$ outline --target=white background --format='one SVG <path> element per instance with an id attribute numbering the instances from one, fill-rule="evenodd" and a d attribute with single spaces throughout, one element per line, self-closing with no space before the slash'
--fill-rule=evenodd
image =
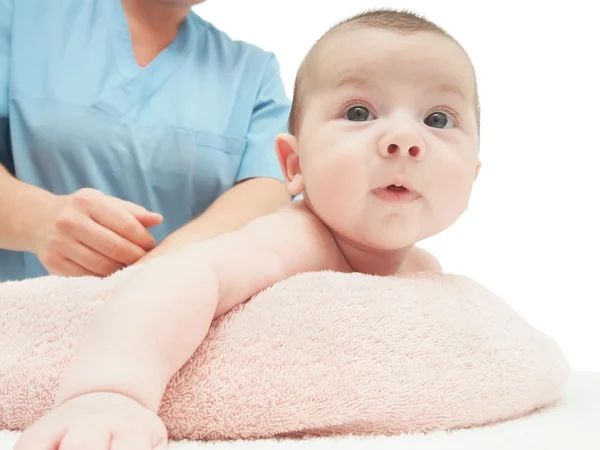
<path id="1" fill-rule="evenodd" d="M 422 243 L 440 259 L 445 271 L 469 276 L 497 293 L 528 321 L 558 342 L 575 370 L 600 370 L 600 237 L 600 156 L 600 7 L 594 2 L 575 1 L 556 3 L 527 0 L 504 0 L 500 2 L 444 0 L 393 1 L 355 0 L 209 0 L 194 10 L 234 38 L 244 40 L 276 53 L 282 68 L 282 75 L 290 97 L 297 67 L 313 42 L 334 23 L 367 8 L 386 6 L 410 9 L 436 22 L 459 40 L 473 59 L 479 81 L 482 110 L 482 169 L 475 187 L 469 210 L 454 227 Z"/>

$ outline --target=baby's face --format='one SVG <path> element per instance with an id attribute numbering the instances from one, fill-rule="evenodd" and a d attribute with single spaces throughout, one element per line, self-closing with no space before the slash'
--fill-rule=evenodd
<path id="1" fill-rule="evenodd" d="M 320 51 L 311 78 L 310 92 L 305 101 L 297 147 L 305 189 L 304 196 L 313 211 L 339 236 L 360 245 L 383 250 L 403 248 L 442 231 L 454 223 L 466 209 L 479 166 L 475 79 L 469 59 L 458 45 L 446 37 L 428 32 L 401 35 L 396 32 L 378 29 L 363 28 L 333 35 Z"/>

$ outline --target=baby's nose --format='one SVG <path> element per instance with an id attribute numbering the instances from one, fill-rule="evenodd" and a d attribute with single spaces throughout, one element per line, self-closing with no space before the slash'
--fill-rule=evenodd
<path id="1" fill-rule="evenodd" d="M 418 146 L 414 145 L 410 147 L 409 148 L 407 152 L 409 156 L 416 157 L 418 156 L 420 152 L 420 148 Z M 388 149 L 387 148 L 388 154 L 393 155 L 399 152 L 400 148 L 397 144 L 389 144 Z"/>

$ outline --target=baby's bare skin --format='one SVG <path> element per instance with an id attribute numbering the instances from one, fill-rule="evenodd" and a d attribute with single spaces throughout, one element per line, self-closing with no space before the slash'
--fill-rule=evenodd
<path id="1" fill-rule="evenodd" d="M 16 450 L 60 447 L 134 450 L 151 449 L 166 442 L 166 430 L 155 414 L 169 379 L 187 360 L 204 338 L 213 319 L 227 312 L 259 291 L 299 273 L 324 270 L 347 272 L 353 271 L 331 232 L 301 200 L 277 213 L 254 220 L 242 229 L 205 242 L 191 245 L 177 253 L 152 261 L 106 304 L 81 343 L 64 378 L 56 400 L 57 408 L 30 427 L 18 442 Z M 400 272 L 404 264 L 397 266 L 395 257 L 390 265 L 382 258 L 390 272 Z"/>
<path id="2" fill-rule="evenodd" d="M 329 63 L 319 73 L 318 95 L 305 99 L 302 124 L 296 135 L 280 135 L 275 144 L 290 194 L 305 196 L 279 212 L 256 219 L 241 229 L 195 244 L 147 263 L 119 290 L 100 309 L 77 348 L 60 385 L 54 410 L 25 430 L 15 450 L 59 449 L 64 450 L 151 450 L 167 442 L 164 426 L 156 415 L 169 380 L 184 365 L 204 339 L 213 320 L 264 289 L 300 273 L 316 271 L 358 272 L 384 276 L 419 270 L 442 271 L 436 259 L 414 244 L 449 227 L 467 208 L 471 188 L 479 170 L 478 137 L 475 110 L 474 76 L 468 58 L 453 40 L 432 32 L 400 33 L 360 26 L 335 36 L 320 50 Z"/>

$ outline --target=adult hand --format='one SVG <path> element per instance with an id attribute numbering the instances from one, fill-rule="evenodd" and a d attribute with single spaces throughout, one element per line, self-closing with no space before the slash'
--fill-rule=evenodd
<path id="1" fill-rule="evenodd" d="M 35 252 L 46 269 L 51 275 L 72 276 L 108 276 L 123 267 L 134 263 L 155 247 L 156 243 L 152 235 L 146 228 L 158 225 L 162 220 L 162 215 L 150 212 L 139 205 L 106 195 L 94 189 L 85 188 L 69 195 L 55 197 L 48 207 L 35 242 Z"/>

